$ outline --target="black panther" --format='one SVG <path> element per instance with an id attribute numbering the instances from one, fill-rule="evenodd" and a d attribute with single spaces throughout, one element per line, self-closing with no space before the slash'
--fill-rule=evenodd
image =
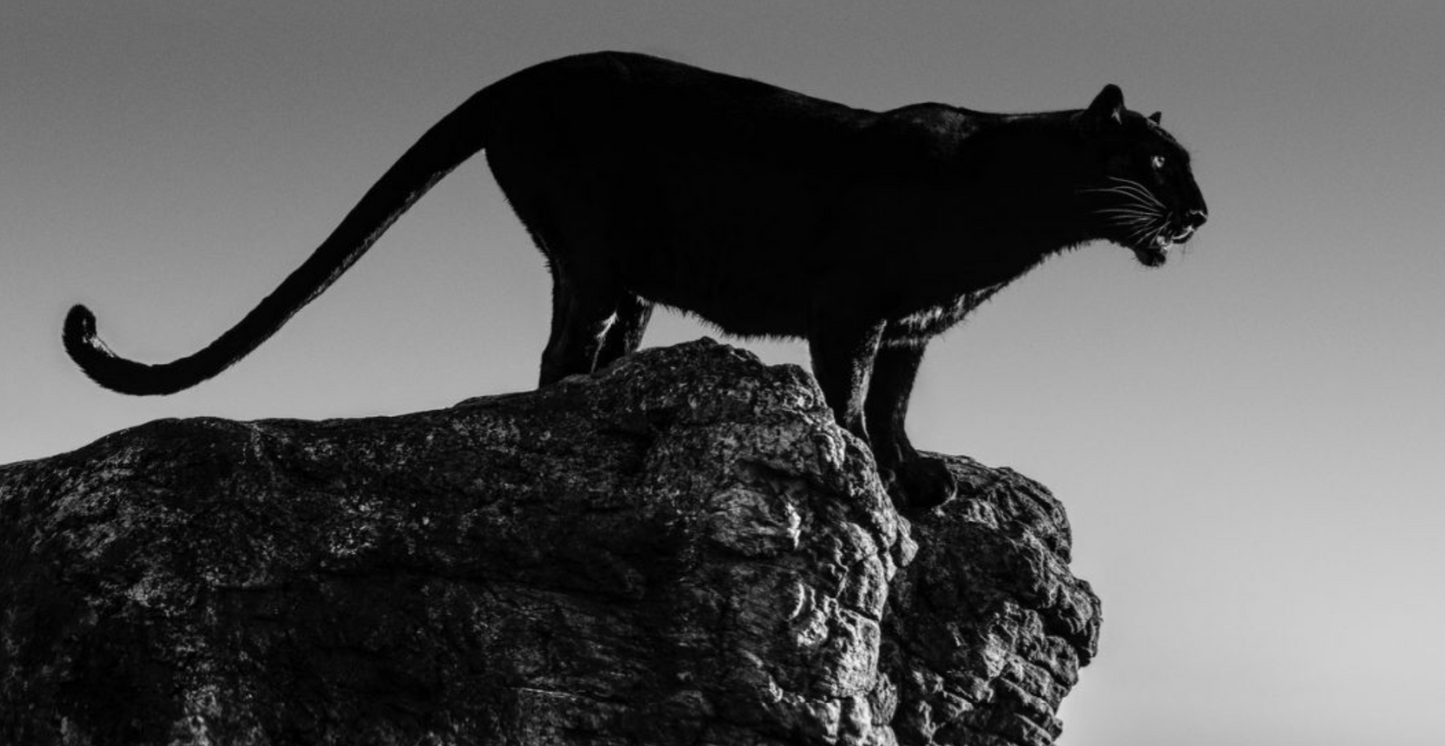
<path id="1" fill-rule="evenodd" d="M 1185 150 L 1158 122 L 1126 108 L 1119 87 L 1106 85 L 1086 109 L 1000 115 L 929 102 L 883 112 L 861 110 L 755 81 L 638 54 L 606 52 L 567 57 L 528 68 L 482 89 L 432 127 L 374 184 L 320 247 L 236 325 L 198 353 L 154 366 L 116 356 L 97 336 L 93 313 L 77 304 L 64 322 L 65 348 L 85 373 L 107 389 L 138 395 L 173 393 L 215 376 L 253 350 L 345 272 L 416 200 L 460 163 L 482 150 L 509 202 L 545 257 L 553 280 L 551 333 L 541 358 L 540 385 L 603 367 L 638 347 L 653 307 L 660 304 L 695 314 L 731 335 L 806 338 L 818 381 L 840 425 L 871 444 L 881 475 L 897 502 L 916 508 L 942 502 L 954 492 L 953 479 L 939 461 L 918 455 L 904 431 L 909 395 L 927 342 L 1053 253 L 1099 239 L 1127 247 L 1145 266 L 1158 266 L 1206 220 L 1207 210 Z"/>

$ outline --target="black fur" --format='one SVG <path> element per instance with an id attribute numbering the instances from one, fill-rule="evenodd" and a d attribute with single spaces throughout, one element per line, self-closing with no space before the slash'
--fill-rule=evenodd
<path id="1" fill-rule="evenodd" d="M 1152 119 L 1125 109 L 1119 88 L 1107 85 L 1087 109 L 1023 115 L 988 114 L 940 104 L 921 104 L 881 113 L 860 110 L 752 81 L 636 54 L 597 52 L 531 67 L 482 90 L 434 126 L 376 183 L 319 248 L 243 320 L 202 351 L 168 364 L 146 365 L 115 356 L 96 336 L 94 315 L 77 305 L 65 320 L 65 349 L 87 374 L 107 388 L 130 394 L 170 394 L 214 376 L 255 348 L 359 258 L 399 215 L 451 169 L 483 148 L 501 188 L 547 259 L 554 281 L 552 331 L 542 357 L 540 384 L 603 366 L 638 347 L 654 303 L 690 311 L 734 335 L 807 338 L 817 378 L 840 424 L 870 444 L 894 497 L 922 507 L 952 495 L 952 479 L 939 462 L 919 456 L 903 431 L 909 396 L 926 342 L 1052 253 L 1098 238 L 1126 245 L 1148 266 L 1163 264 L 1168 246 L 1187 239 L 1207 215 L 1185 151 Z"/>

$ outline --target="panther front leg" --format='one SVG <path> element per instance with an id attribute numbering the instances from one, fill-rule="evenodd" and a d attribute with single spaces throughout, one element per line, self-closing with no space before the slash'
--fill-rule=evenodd
<path id="1" fill-rule="evenodd" d="M 839 425 L 864 441 L 871 442 L 865 420 L 865 401 L 874 360 L 883 328 L 883 323 L 850 323 L 842 319 L 832 318 L 826 324 L 817 319 L 808 337 L 814 375 Z"/>
<path id="2" fill-rule="evenodd" d="M 908 512 L 923 511 L 941 504 L 954 496 L 957 490 L 957 480 L 941 460 L 922 456 L 915 450 L 904 431 L 909 399 L 925 347 L 924 341 L 883 342 L 876 352 L 864 409 L 871 437 L 870 442 L 881 476 L 897 507 Z"/>

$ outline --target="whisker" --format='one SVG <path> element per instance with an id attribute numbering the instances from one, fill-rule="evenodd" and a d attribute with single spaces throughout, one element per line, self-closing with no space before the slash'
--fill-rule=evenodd
<path id="1" fill-rule="evenodd" d="M 1163 211 L 1162 209 L 1153 205 L 1131 198 L 1127 202 L 1096 208 L 1100 210 L 1108 210 L 1125 209 L 1153 213 L 1159 213 Z"/>
<path id="2" fill-rule="evenodd" d="M 1157 219 L 1147 216 L 1139 216 L 1137 217 L 1108 217 L 1107 220 L 1111 223 L 1117 225 L 1126 225 L 1153 224 Z"/>
<path id="3" fill-rule="evenodd" d="M 1114 181 L 1118 182 L 1122 185 L 1117 188 L 1125 192 L 1134 194 L 1163 209 L 1164 204 L 1141 183 L 1128 179 L 1116 176 L 1108 178 Z"/>
<path id="4" fill-rule="evenodd" d="M 1150 210 L 1123 208 L 1107 208 L 1093 211 L 1091 213 L 1109 220 L 1144 220 L 1149 221 L 1162 220 L 1166 217 L 1157 210 Z"/>
<path id="5" fill-rule="evenodd" d="M 1098 187 L 1078 189 L 1082 193 L 1096 193 L 1113 194 L 1127 199 L 1132 204 L 1149 209 L 1163 209 L 1164 205 L 1153 195 L 1143 191 L 1138 187 L 1114 186 L 1116 187 Z"/>
<path id="6" fill-rule="evenodd" d="M 1149 237 L 1153 234 L 1158 232 L 1163 229 L 1163 226 L 1151 229 L 1151 225 L 1146 224 L 1126 234 L 1126 239 L 1132 241 L 1138 239 L 1142 239 Z"/>
<path id="7" fill-rule="evenodd" d="M 1146 245 L 1158 248 L 1164 241 L 1163 237 L 1171 224 L 1169 208 L 1149 188 L 1139 181 L 1119 176 L 1109 176 L 1103 185 L 1078 188 L 1077 193 L 1108 195 L 1108 205 L 1090 211 L 1090 215 L 1097 215 L 1105 224 L 1121 233 L 1120 243 L 1133 246 Z"/>
<path id="8" fill-rule="evenodd" d="M 1129 194 L 1120 186 L 1102 186 L 1098 187 L 1081 187 L 1075 191 L 1082 193 L 1104 193 Z"/>
<path id="9" fill-rule="evenodd" d="M 1095 210 L 1095 214 L 1108 215 L 1142 216 L 1152 218 L 1159 217 L 1162 215 L 1156 210 L 1146 210 L 1141 208 L 1137 208 L 1115 207 L 1117 208 L 1106 208 Z"/>
<path id="10" fill-rule="evenodd" d="M 1122 192 L 1131 196 L 1137 199 L 1160 209 L 1164 209 L 1165 205 L 1151 192 L 1146 188 L 1141 185 L 1133 184 L 1118 187 Z"/>
<path id="11" fill-rule="evenodd" d="M 1158 198 L 1141 185 L 1134 182 L 1122 182 L 1116 186 L 1098 188 L 1098 191 L 1111 193 L 1126 197 L 1143 204 L 1147 204 L 1159 208 L 1165 207 Z"/>

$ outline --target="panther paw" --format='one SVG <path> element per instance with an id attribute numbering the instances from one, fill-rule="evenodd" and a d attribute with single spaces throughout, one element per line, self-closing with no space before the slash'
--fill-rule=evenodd
<path id="1" fill-rule="evenodd" d="M 897 510 L 905 515 L 916 515 L 924 513 L 950 500 L 958 493 L 958 481 L 942 460 L 932 458 L 920 457 L 903 462 L 880 473 Z"/>

